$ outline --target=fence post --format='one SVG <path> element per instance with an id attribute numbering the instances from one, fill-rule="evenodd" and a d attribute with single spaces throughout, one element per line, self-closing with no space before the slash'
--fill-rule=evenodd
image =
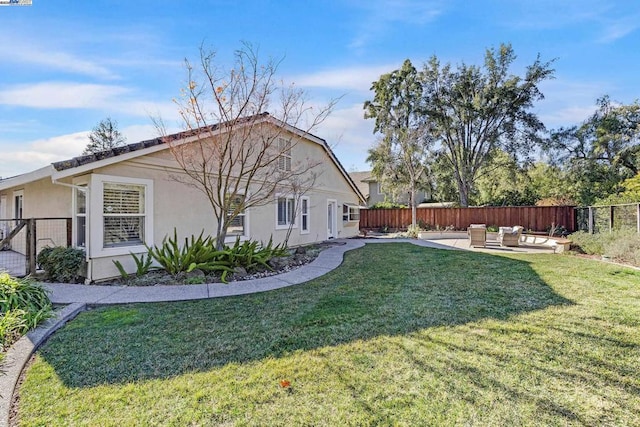
<path id="1" fill-rule="evenodd" d="M 71 247 L 73 246 L 72 237 L 72 218 L 67 218 L 66 221 L 66 231 L 67 247 Z"/>
<path id="2" fill-rule="evenodd" d="M 32 275 L 36 273 L 36 240 L 36 222 L 34 218 L 27 219 L 26 239 L 27 269 L 27 274 Z"/>
<path id="3" fill-rule="evenodd" d="M 593 209 L 590 205 L 588 208 L 588 230 L 589 234 L 594 234 L 593 223 L 594 225 Z"/>
<path id="4" fill-rule="evenodd" d="M 638 202 L 636 211 L 637 227 L 637 232 L 640 233 L 640 203 L 639 204 Z"/>
<path id="5" fill-rule="evenodd" d="M 609 231 L 610 233 L 613 231 L 614 225 L 614 207 L 612 204 L 609 208 Z"/>

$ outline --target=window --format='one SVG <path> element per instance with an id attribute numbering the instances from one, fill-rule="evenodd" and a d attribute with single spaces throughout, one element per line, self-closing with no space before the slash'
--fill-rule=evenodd
<path id="1" fill-rule="evenodd" d="M 301 225 L 300 223 L 301 230 L 301 234 L 309 233 L 309 197 L 302 197 L 300 200 L 301 206 L 300 204 L 301 216 Z"/>
<path id="2" fill-rule="evenodd" d="M 75 214 L 75 246 L 84 248 L 86 245 L 86 214 L 87 198 L 86 189 L 74 188 L 75 196 L 75 206 L 74 210 Z"/>
<path id="3" fill-rule="evenodd" d="M 343 222 L 354 222 L 359 221 L 359 207 L 354 205 L 350 205 L 344 202 L 343 207 Z"/>
<path id="4" fill-rule="evenodd" d="M 291 225 L 295 224 L 295 201 L 293 196 L 278 196 L 277 199 L 277 221 L 276 228 L 286 228 Z"/>
<path id="5" fill-rule="evenodd" d="M 384 191 L 383 191 L 381 182 L 377 182 L 377 194 L 380 195 L 384 195 Z"/>
<path id="6" fill-rule="evenodd" d="M 244 202 L 244 196 L 240 195 L 234 195 L 231 201 L 230 207 L 230 211 L 227 216 L 228 219 L 238 208 L 240 211 L 228 224 L 227 235 L 235 237 L 238 236 L 245 236 L 245 226 L 246 228 L 245 220 L 246 214 L 243 206 Z"/>
<path id="7" fill-rule="evenodd" d="M 278 159 L 278 167 L 280 171 L 291 171 L 291 161 L 292 157 L 291 150 L 291 141 L 283 139 L 284 138 L 279 138 L 278 141 L 279 156 Z"/>
<path id="8" fill-rule="evenodd" d="M 19 220 L 23 218 L 23 191 L 22 190 L 14 192 L 14 203 L 13 218 L 17 220 Z M 16 221 L 17 225 L 19 221 Z"/>
<path id="9" fill-rule="evenodd" d="M 104 233 L 103 248 L 137 245 L 142 245 L 145 241 L 145 185 L 137 185 L 105 182 L 103 188 L 103 229 Z"/>

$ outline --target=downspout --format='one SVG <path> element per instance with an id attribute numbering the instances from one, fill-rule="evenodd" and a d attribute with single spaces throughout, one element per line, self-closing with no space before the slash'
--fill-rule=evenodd
<path id="1" fill-rule="evenodd" d="M 92 275 L 92 265 L 90 262 L 89 250 L 90 246 L 90 233 L 86 231 L 90 229 L 90 217 L 89 213 L 90 209 L 89 197 L 90 191 L 89 186 L 83 186 L 61 182 L 52 177 L 52 184 L 62 186 L 85 192 L 86 210 L 85 216 L 86 220 L 85 225 L 85 260 L 87 264 L 87 276 L 85 279 L 85 284 L 90 284 Z M 75 208 L 72 214 L 72 228 L 75 227 Z M 72 205 L 75 207 L 75 200 Z"/>

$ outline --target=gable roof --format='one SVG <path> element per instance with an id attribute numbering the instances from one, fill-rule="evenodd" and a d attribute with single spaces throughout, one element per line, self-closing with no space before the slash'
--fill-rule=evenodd
<path id="1" fill-rule="evenodd" d="M 79 156 L 63 161 L 55 162 L 48 166 L 37 170 L 0 181 L 0 190 L 24 184 L 48 177 L 55 180 L 85 172 L 101 167 L 138 157 L 166 149 L 170 142 L 186 143 L 197 139 L 203 130 L 211 132 L 224 132 L 228 122 L 224 122 L 193 130 L 184 131 L 153 139 L 138 142 L 87 155 Z M 271 116 L 267 112 L 240 119 L 235 124 L 240 124 L 261 121 L 271 123 L 321 146 L 330 157 L 349 185 L 363 202 L 366 200 L 361 191 L 351 178 L 324 139 L 285 123 Z"/>
<path id="2" fill-rule="evenodd" d="M 365 197 L 369 197 L 369 181 L 371 177 L 371 171 L 362 171 L 358 172 L 350 172 L 349 175 L 356 185 L 360 191 Z"/>

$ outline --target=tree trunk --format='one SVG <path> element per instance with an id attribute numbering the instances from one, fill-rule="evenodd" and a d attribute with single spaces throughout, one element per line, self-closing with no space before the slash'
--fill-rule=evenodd
<path id="1" fill-rule="evenodd" d="M 417 216 L 416 197 L 416 193 L 415 186 L 413 185 L 411 186 L 410 195 L 411 200 L 412 218 L 412 227 L 415 228 L 417 223 Z"/>

